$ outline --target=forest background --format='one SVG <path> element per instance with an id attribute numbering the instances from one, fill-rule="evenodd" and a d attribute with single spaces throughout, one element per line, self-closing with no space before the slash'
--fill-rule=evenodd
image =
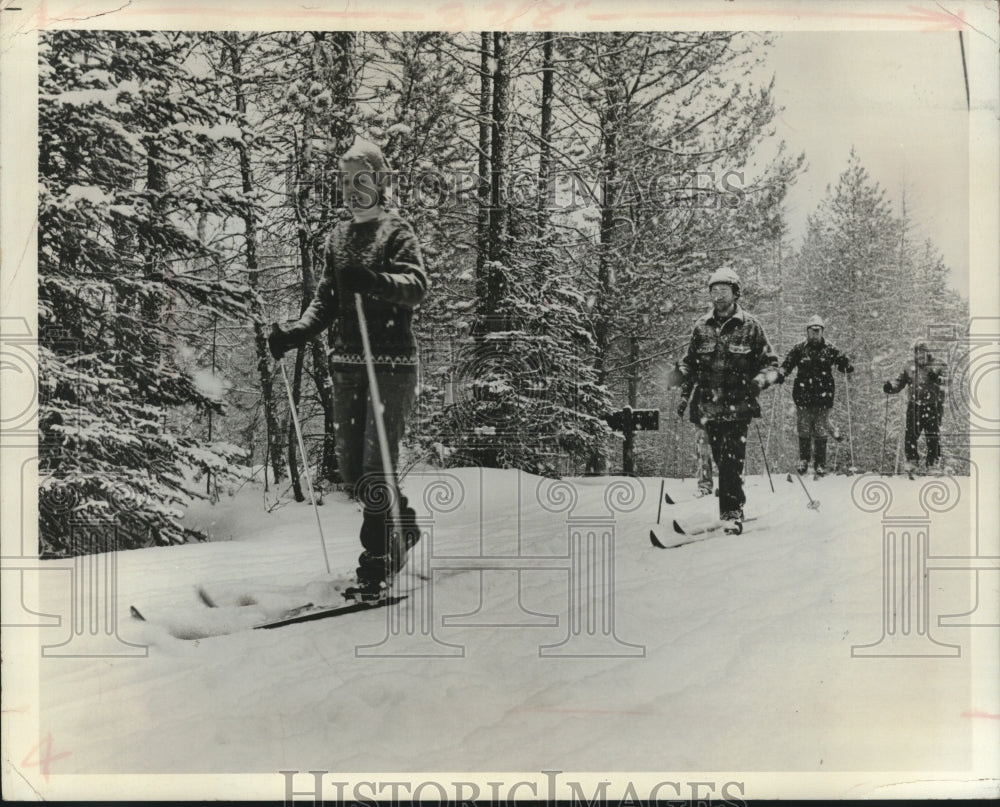
<path id="1" fill-rule="evenodd" d="M 968 305 L 950 285 L 950 269 L 905 202 L 894 204 L 854 151 L 844 156 L 844 171 L 817 202 L 800 245 L 791 245 L 784 203 L 807 158 L 776 145 L 774 82 L 757 80 L 769 37 L 727 32 L 507 33 L 57 31 L 39 37 L 39 118 L 40 534 L 44 553 L 71 553 L 69 519 L 115 517 L 128 546 L 174 543 L 201 537 L 182 522 L 191 495 L 218 497 L 232 469 L 249 465 L 268 482 L 305 499 L 282 370 L 270 359 L 264 339 L 271 322 L 296 319 L 320 278 L 324 237 L 341 215 L 336 159 L 358 136 L 380 144 L 393 167 L 393 199 L 418 232 L 433 287 L 415 322 L 421 347 L 419 410 L 410 427 L 401 472 L 419 463 L 512 467 L 553 476 L 597 472 L 679 477 L 693 473 L 694 429 L 676 416 L 677 392 L 665 389 L 665 374 L 684 350 L 694 319 L 707 309 L 706 279 L 720 265 L 734 266 L 743 279 L 743 303 L 760 318 L 780 357 L 802 337 L 808 316 L 822 314 L 831 341 L 853 358 L 857 373 L 839 377 L 834 419 L 850 437 L 835 448 L 835 468 L 892 472 L 899 456 L 900 405 L 880 390 L 911 358 L 913 337 L 938 337 L 944 350 L 968 320 Z M 320 340 L 285 360 L 315 483 L 324 490 L 338 484 L 332 437 L 333 412 L 325 344 Z M 766 391 L 748 452 L 749 473 L 787 469 L 795 457 L 794 410 L 788 388 Z M 623 441 L 605 417 L 623 407 L 660 410 L 660 428 Z M 966 425 L 945 409 L 945 454 L 959 466 L 968 455 Z"/>

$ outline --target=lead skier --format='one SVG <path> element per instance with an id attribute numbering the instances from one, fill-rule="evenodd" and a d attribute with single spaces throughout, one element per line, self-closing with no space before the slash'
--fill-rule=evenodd
<path id="1" fill-rule="evenodd" d="M 760 321 L 740 306 L 741 284 L 736 271 L 724 266 L 710 276 L 708 284 L 713 310 L 696 321 L 686 354 L 677 367 L 683 377 L 682 386 L 695 386 L 690 406 L 697 407 L 698 420 L 706 432 L 719 475 L 719 511 L 725 533 L 738 534 L 742 532 L 745 498 L 742 475 L 745 459 L 747 434 L 752 418 L 762 416 L 758 398 L 760 392 L 776 381 L 778 360 L 772 350 Z"/>
<path id="2" fill-rule="evenodd" d="M 414 511 L 400 491 L 394 471 L 406 420 L 415 400 L 417 352 L 411 325 L 413 309 L 423 300 L 429 286 L 416 237 L 410 225 L 387 207 L 386 191 L 391 169 L 379 147 L 361 139 L 340 157 L 345 204 L 351 213 L 351 220 L 337 223 L 326 242 L 324 274 L 308 307 L 299 319 L 285 328 L 275 323 L 268 340 L 271 353 L 277 360 L 288 350 L 301 346 L 332 326 L 330 338 L 335 418 L 335 442 L 340 474 L 362 503 L 361 552 L 357 569 L 357 585 L 345 591 L 345 596 L 361 600 L 383 599 L 393 575 L 400 569 L 404 552 L 390 546 L 390 536 L 401 533 L 406 549 L 419 538 Z M 393 470 L 383 467 L 354 294 L 360 294 L 368 326 L 376 379 Z M 392 524 L 392 502 L 398 501 L 401 525 Z"/>

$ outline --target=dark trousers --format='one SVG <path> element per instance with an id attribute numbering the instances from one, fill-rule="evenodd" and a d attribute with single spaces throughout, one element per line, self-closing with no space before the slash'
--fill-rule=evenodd
<path id="1" fill-rule="evenodd" d="M 713 477 L 712 450 L 706 433 L 703 428 L 698 428 L 697 432 L 696 441 L 698 464 L 698 489 L 704 493 L 709 494 L 713 493 Z"/>
<path id="2" fill-rule="evenodd" d="M 344 482 L 353 489 L 363 508 L 363 521 L 360 534 L 363 551 L 359 559 L 358 577 L 384 577 L 387 572 L 394 572 L 389 563 L 389 539 L 393 526 L 393 505 L 398 502 L 402 522 L 398 526 L 407 542 L 412 544 L 416 539 L 415 512 L 400 491 L 397 476 L 388 474 L 384 468 L 366 369 L 333 373 L 334 391 L 335 440 L 339 469 Z M 394 473 L 397 464 L 399 444 L 404 434 L 406 421 L 415 401 L 415 374 L 407 372 L 399 373 L 375 372 L 381 401 L 390 459 Z"/>
<path id="3" fill-rule="evenodd" d="M 742 514 L 742 508 L 745 501 L 742 479 L 746 450 L 746 441 L 749 425 L 747 420 L 707 422 L 705 428 L 715 463 L 718 469 L 719 485 L 719 505 L 720 517 L 727 518 Z"/>
<path id="4" fill-rule="evenodd" d="M 922 432 L 925 437 L 927 455 L 926 460 L 928 466 L 935 464 L 940 456 L 940 436 L 939 432 L 942 413 L 941 407 L 933 405 L 917 405 L 912 399 L 908 404 L 906 412 L 906 421 L 904 441 L 906 459 L 915 464 L 919 462 L 918 439 Z"/>
<path id="5" fill-rule="evenodd" d="M 797 430 L 799 441 L 799 457 L 801 461 L 809 462 L 811 455 L 817 467 L 825 466 L 826 460 L 827 439 L 831 432 L 829 421 L 830 407 L 797 407 Z"/>

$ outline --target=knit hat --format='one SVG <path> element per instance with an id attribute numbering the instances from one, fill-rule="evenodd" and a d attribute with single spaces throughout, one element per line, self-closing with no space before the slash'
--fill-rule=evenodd
<path id="1" fill-rule="evenodd" d="M 380 148 L 375 143 L 357 137 L 351 147 L 340 156 L 340 162 L 360 162 L 364 164 L 372 171 L 378 174 L 390 172 L 392 169 Z"/>

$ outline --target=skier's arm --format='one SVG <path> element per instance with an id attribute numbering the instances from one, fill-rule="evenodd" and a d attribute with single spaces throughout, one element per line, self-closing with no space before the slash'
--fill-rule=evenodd
<path id="1" fill-rule="evenodd" d="M 283 329 L 288 344 L 293 347 L 298 347 L 315 337 L 331 324 L 335 316 L 337 291 L 331 254 L 327 250 L 324 273 L 309 305 L 297 321 Z"/>
<path id="2" fill-rule="evenodd" d="M 847 355 L 835 348 L 832 348 L 834 355 L 834 364 L 840 372 L 849 373 L 854 373 L 854 367 Z"/>
<path id="3" fill-rule="evenodd" d="M 888 394 L 894 394 L 898 393 L 910 383 L 910 376 L 908 369 L 904 369 L 898 376 L 894 382 L 886 381 L 883 387 L 884 391 Z"/>
<path id="4" fill-rule="evenodd" d="M 693 332 L 688 344 L 687 350 L 684 356 L 677 364 L 677 368 L 683 376 L 683 380 L 681 385 L 681 389 L 685 396 L 689 395 L 695 381 L 695 374 L 697 367 L 697 360 L 696 343 L 698 334 L 696 326 Z"/>
<path id="5" fill-rule="evenodd" d="M 757 365 L 758 371 L 752 380 L 759 390 L 765 389 L 776 382 L 779 376 L 778 360 L 771 347 L 762 327 L 758 327 L 756 335 L 758 360 Z"/>
<path id="6" fill-rule="evenodd" d="M 777 383 L 783 383 L 784 380 L 800 362 L 802 354 L 797 344 L 790 349 L 788 354 L 782 363 L 778 372 Z"/>

